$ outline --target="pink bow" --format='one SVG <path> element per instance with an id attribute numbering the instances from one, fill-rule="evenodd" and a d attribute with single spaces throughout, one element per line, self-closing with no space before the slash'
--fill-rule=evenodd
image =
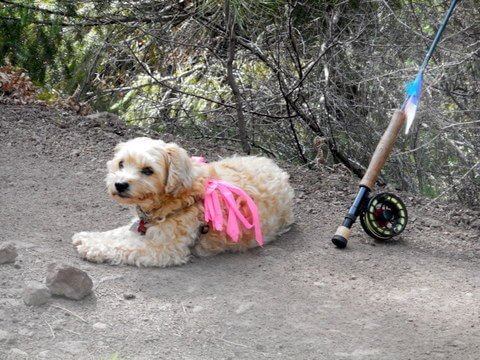
<path id="1" fill-rule="evenodd" d="M 226 232 L 234 242 L 238 242 L 240 232 L 239 225 L 239 220 L 247 230 L 255 227 L 255 238 L 259 245 L 263 246 L 263 238 L 260 225 L 258 209 L 255 203 L 245 191 L 238 187 L 232 184 L 222 180 L 207 180 L 206 190 L 204 202 L 205 219 L 206 223 L 211 221 L 215 230 L 220 231 L 223 229 L 224 221 L 224 212 L 223 207 L 227 212 L 227 221 Z M 238 208 L 235 195 L 239 198 L 245 200 L 252 215 L 252 223 L 250 223 Z M 221 204 L 222 199 L 224 207 Z"/>

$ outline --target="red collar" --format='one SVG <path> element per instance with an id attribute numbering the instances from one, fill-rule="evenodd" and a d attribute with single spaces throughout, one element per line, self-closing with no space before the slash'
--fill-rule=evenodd
<path id="1" fill-rule="evenodd" d="M 136 231 L 142 235 L 145 235 L 147 229 L 146 227 L 147 223 L 144 219 L 140 219 L 138 222 Z"/>
<path id="2" fill-rule="evenodd" d="M 135 231 L 142 235 L 145 235 L 149 221 L 148 222 L 149 217 L 148 214 L 143 211 L 139 206 L 137 206 L 136 210 L 139 219 L 135 221 L 132 225 L 130 229 L 131 231 Z"/>

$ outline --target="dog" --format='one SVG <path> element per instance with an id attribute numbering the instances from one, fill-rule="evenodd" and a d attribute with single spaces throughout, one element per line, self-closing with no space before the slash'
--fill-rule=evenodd
<path id="1" fill-rule="evenodd" d="M 105 180 L 108 192 L 119 204 L 135 206 L 137 217 L 128 225 L 105 232 L 82 232 L 74 234 L 72 241 L 81 257 L 91 262 L 163 267 L 186 264 L 192 255 L 207 256 L 218 254 L 226 251 L 239 252 L 270 242 L 290 228 L 293 222 L 293 204 L 294 192 L 289 182 L 289 175 L 268 158 L 252 156 L 237 156 L 206 164 L 199 158 L 191 158 L 185 150 L 174 143 L 166 143 L 161 140 L 142 137 L 118 144 L 113 160 L 107 162 L 108 173 Z M 206 212 L 216 208 L 217 213 L 206 217 Z M 235 206 L 228 210 L 228 204 Z"/>

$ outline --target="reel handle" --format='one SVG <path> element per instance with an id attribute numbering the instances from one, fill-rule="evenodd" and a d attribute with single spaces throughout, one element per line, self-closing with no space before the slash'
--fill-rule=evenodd
<path id="1" fill-rule="evenodd" d="M 360 183 L 360 186 L 364 186 L 372 190 L 380 173 L 382 168 L 383 168 L 388 157 L 391 152 L 400 131 L 405 121 L 406 117 L 405 113 L 400 110 L 396 110 L 393 115 L 388 126 L 376 148 L 368 166 L 367 170 Z"/>

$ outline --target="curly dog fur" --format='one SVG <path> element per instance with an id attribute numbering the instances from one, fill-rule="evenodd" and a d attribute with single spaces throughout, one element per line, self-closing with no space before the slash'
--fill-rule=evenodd
<path id="1" fill-rule="evenodd" d="M 204 221 L 203 201 L 206 182 L 210 179 L 222 179 L 242 188 L 257 204 L 265 244 L 289 229 L 293 221 L 292 207 L 293 203 L 293 191 L 289 183 L 289 176 L 270 159 L 255 156 L 233 157 L 207 164 L 203 164 L 191 158 L 184 149 L 175 144 L 147 138 L 137 138 L 117 145 L 114 158 L 106 164 L 109 172 L 106 178 L 107 189 L 111 196 L 121 204 L 137 206 L 138 211 L 148 217 L 145 235 L 131 229 L 138 219 L 134 219 L 131 224 L 105 232 L 81 232 L 74 235 L 72 240 L 81 257 L 93 262 L 107 262 L 113 264 L 128 264 L 140 266 L 157 266 L 162 267 L 183 264 L 188 261 L 192 253 L 201 256 L 208 256 L 227 251 L 243 251 L 258 245 L 252 230 L 243 229 L 238 242 L 234 242 L 222 231 L 215 231 L 211 226 L 206 234 L 201 231 Z M 250 212 L 243 201 L 237 201 L 241 211 L 249 218 Z"/>

